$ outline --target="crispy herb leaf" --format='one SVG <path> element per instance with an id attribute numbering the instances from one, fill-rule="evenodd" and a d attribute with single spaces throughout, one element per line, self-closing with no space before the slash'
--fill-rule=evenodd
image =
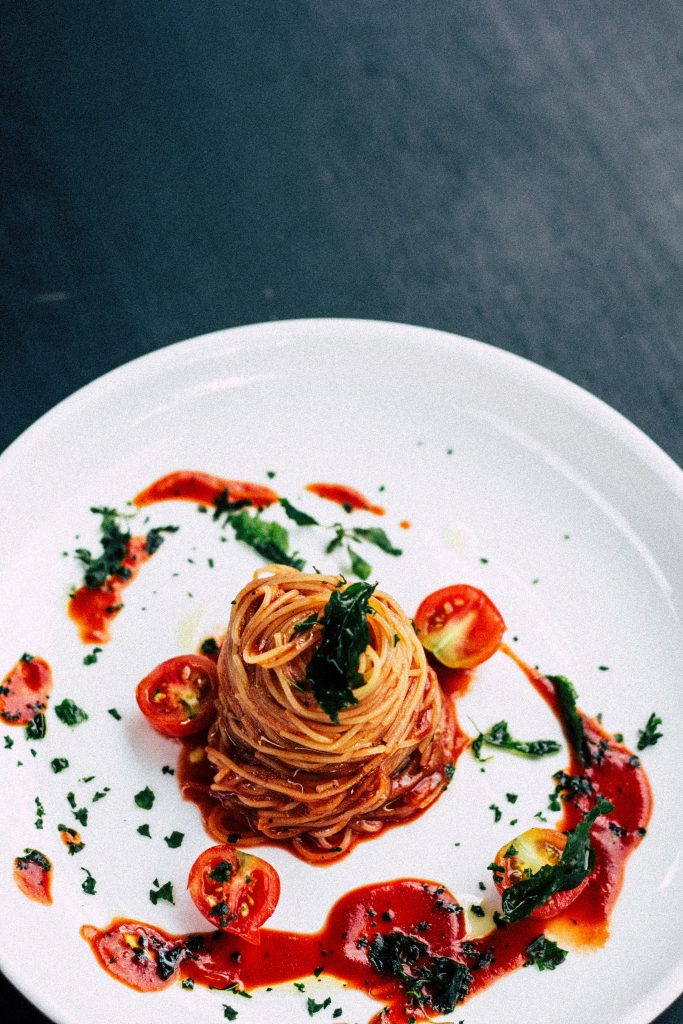
<path id="1" fill-rule="evenodd" d="M 595 852 L 590 843 L 590 828 L 598 817 L 613 811 L 613 805 L 608 801 L 600 799 L 595 806 L 582 820 L 573 831 L 568 834 L 566 846 L 559 861 L 554 865 L 544 865 L 540 870 L 507 889 L 503 892 L 502 901 L 504 916 L 507 921 L 515 921 L 528 917 L 534 908 L 546 902 L 554 893 L 572 889 L 579 885 L 593 870 L 595 863 Z"/>
<path id="2" fill-rule="evenodd" d="M 285 498 L 280 498 L 279 501 L 287 516 L 299 526 L 315 526 L 319 525 L 318 521 L 308 514 L 296 508 Z"/>
<path id="3" fill-rule="evenodd" d="M 94 588 L 102 585 L 109 576 L 118 575 L 126 579 L 130 572 L 121 565 L 126 556 L 130 533 L 128 527 L 122 528 L 120 520 L 125 519 L 116 509 L 92 507 L 90 511 L 102 517 L 100 528 L 101 535 L 100 542 L 102 550 L 101 554 L 95 557 L 88 549 L 80 548 L 76 550 L 75 554 L 85 567 L 84 581 L 87 587 Z"/>
<path id="4" fill-rule="evenodd" d="M 250 499 L 243 499 L 232 502 L 229 499 L 229 495 L 227 490 L 223 490 L 217 496 L 214 502 L 213 520 L 216 521 L 222 516 L 226 516 L 226 521 L 231 514 L 253 504 Z"/>
<path id="5" fill-rule="evenodd" d="M 89 869 L 83 867 L 82 870 L 86 873 L 86 877 L 82 883 L 82 889 L 85 894 L 96 894 L 96 880 L 88 870 Z"/>
<path id="6" fill-rule="evenodd" d="M 369 945 L 368 958 L 371 965 L 379 973 L 399 978 L 406 989 L 408 995 L 412 996 L 420 1006 L 429 1005 L 441 1013 L 450 1013 L 466 996 L 473 979 L 471 973 L 463 963 L 444 956 L 429 956 L 427 944 L 418 939 L 399 931 L 394 931 L 386 935 L 377 935 Z"/>
<path id="7" fill-rule="evenodd" d="M 637 749 L 641 751 L 645 749 L 649 746 L 654 746 L 663 735 L 663 733 L 657 731 L 658 727 L 662 724 L 662 719 L 653 712 L 649 717 L 644 730 L 638 730 L 639 734 L 639 738 L 637 742 Z"/>
<path id="8" fill-rule="evenodd" d="M 148 810 L 152 808 L 155 798 L 155 794 L 147 785 L 144 789 L 137 793 L 134 797 L 135 804 L 140 808 Z"/>
<path id="9" fill-rule="evenodd" d="M 554 687 L 563 723 L 568 740 L 583 765 L 591 764 L 591 755 L 586 737 L 582 718 L 576 707 L 577 693 L 571 681 L 562 675 L 550 675 L 546 677 Z"/>
<path id="10" fill-rule="evenodd" d="M 513 752 L 532 758 L 538 758 L 550 754 L 558 753 L 561 749 L 561 745 L 553 740 L 546 740 L 524 741 L 514 739 L 509 733 L 507 722 L 503 720 L 495 724 L 485 733 L 480 733 L 472 743 L 472 749 L 475 755 L 479 760 L 482 745 L 499 748 Z"/>
<path id="11" fill-rule="evenodd" d="M 170 835 L 163 838 L 169 848 L 174 849 L 180 847 L 184 838 L 184 834 L 174 829 Z"/>
<path id="12" fill-rule="evenodd" d="M 39 740 L 45 737 L 47 729 L 46 719 L 44 713 L 38 711 L 27 725 L 25 731 L 26 740 Z"/>
<path id="13" fill-rule="evenodd" d="M 70 726 L 75 726 L 88 720 L 88 714 L 82 709 L 75 704 L 73 700 L 66 698 L 58 705 L 54 707 L 55 712 L 59 720 L 64 724 Z"/>
<path id="14" fill-rule="evenodd" d="M 46 872 L 50 872 L 52 865 L 46 856 L 36 849 L 26 848 L 24 851 L 24 855 L 16 858 L 14 863 L 19 870 L 24 870 L 28 867 L 30 863 L 35 863 Z"/>
<path id="15" fill-rule="evenodd" d="M 172 883 L 169 881 L 160 887 L 156 878 L 153 883 L 158 888 L 149 890 L 149 900 L 155 905 L 161 900 L 174 904 L 173 891 Z"/>
<path id="16" fill-rule="evenodd" d="M 558 966 L 563 963 L 567 956 L 567 951 L 558 946 L 556 942 L 549 940 L 542 934 L 527 946 L 526 951 L 529 962 L 535 964 L 541 971 L 546 970 L 553 970 Z"/>
<path id="17" fill-rule="evenodd" d="M 351 531 L 355 539 L 363 540 L 376 546 L 388 554 L 399 557 L 402 553 L 402 549 L 394 547 L 384 530 L 376 527 L 368 528 L 355 528 Z"/>
<path id="18" fill-rule="evenodd" d="M 365 683 L 364 679 L 358 670 L 359 660 L 369 643 L 370 635 L 367 619 L 369 600 L 376 586 L 365 583 L 354 583 L 345 588 L 333 590 L 324 611 L 322 639 L 308 666 L 307 680 L 319 705 L 334 723 L 338 723 L 338 714 L 342 709 L 358 703 L 352 691 Z"/>
<path id="19" fill-rule="evenodd" d="M 167 525 L 162 527 L 155 527 L 150 530 L 147 535 L 145 545 L 145 552 L 150 555 L 154 554 L 163 543 L 165 538 L 163 536 L 164 533 L 174 533 L 180 530 L 178 526 Z"/>
<path id="20" fill-rule="evenodd" d="M 236 539 L 247 544 L 268 560 L 280 564 L 287 565 L 300 570 L 304 567 L 305 561 L 297 556 L 288 554 L 289 540 L 287 530 L 278 523 L 265 521 L 257 513 L 252 516 L 244 509 L 239 512 L 230 516 L 229 521 L 235 532 Z"/>
<path id="21" fill-rule="evenodd" d="M 366 580 L 372 572 L 372 566 L 366 561 L 348 545 L 347 550 L 350 560 L 352 573 L 357 576 L 362 580 Z"/>

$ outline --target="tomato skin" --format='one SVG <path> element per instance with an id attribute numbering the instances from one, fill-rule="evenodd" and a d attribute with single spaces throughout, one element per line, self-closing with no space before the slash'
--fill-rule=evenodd
<path id="1" fill-rule="evenodd" d="M 183 655 L 163 662 L 150 672 L 136 687 L 136 697 L 139 707 L 152 726 L 163 735 L 171 737 L 181 737 L 195 734 L 208 726 L 213 719 L 215 698 L 217 691 L 217 671 L 215 663 L 209 658 L 202 655 Z"/>
<path id="2" fill-rule="evenodd" d="M 426 597 L 420 605 L 415 616 L 415 622 L 422 645 L 436 657 L 438 661 L 450 668 L 464 669 L 473 668 L 490 658 L 499 649 L 506 626 L 500 612 L 484 592 L 468 584 L 455 584 L 436 591 Z"/>
<path id="3" fill-rule="evenodd" d="M 197 908 L 215 928 L 239 935 L 254 943 L 260 942 L 259 929 L 274 911 L 280 896 L 280 881 L 276 870 L 267 862 L 256 856 L 244 853 L 228 845 L 217 845 L 204 851 L 192 865 L 188 880 L 188 889 Z"/>
<path id="4" fill-rule="evenodd" d="M 505 845 L 496 854 L 495 863 L 501 870 L 494 873 L 494 883 L 500 893 L 523 879 L 527 870 L 534 874 L 547 864 L 552 866 L 559 861 L 566 845 L 567 839 L 566 834 L 554 829 L 531 828 Z M 535 908 L 529 916 L 535 919 L 544 920 L 557 916 L 576 899 L 588 883 L 589 875 L 579 885 L 572 889 L 555 893 L 543 904 Z M 509 857 L 505 855 L 511 847 L 517 852 Z"/>

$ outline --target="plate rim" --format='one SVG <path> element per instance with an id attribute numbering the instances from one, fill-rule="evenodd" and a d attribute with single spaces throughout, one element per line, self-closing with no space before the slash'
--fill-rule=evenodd
<path id="1" fill-rule="evenodd" d="M 654 473 L 658 480 L 683 502 L 683 469 L 644 431 L 603 399 L 558 373 L 526 357 L 489 343 L 441 329 L 414 324 L 368 318 L 313 317 L 257 322 L 219 329 L 161 346 L 118 365 L 72 392 L 49 409 L 13 440 L 0 455 L 0 487 L 12 473 L 26 448 L 39 443 L 42 437 L 81 406 L 92 401 L 137 372 L 141 364 L 158 372 L 183 354 L 204 345 L 213 345 L 217 351 L 226 344 L 226 354 L 271 343 L 276 339 L 280 330 L 288 336 L 280 339 L 283 344 L 295 344 L 297 331 L 316 337 L 319 343 L 339 343 L 339 338 L 325 338 L 326 330 L 343 328 L 355 332 L 368 332 L 367 343 L 371 344 L 383 335 L 402 334 L 404 342 L 427 348 L 431 346 L 478 355 L 486 363 L 509 369 L 519 377 L 537 385 L 544 392 L 563 401 L 604 427 L 615 442 L 623 444 Z M 621 1024 L 650 1024 L 678 998 L 683 988 L 683 960 L 682 956 L 637 1008 L 621 1018 Z M 7 981 L 42 1013 L 57 1024 L 69 1024 L 70 1018 L 64 1015 L 53 1017 L 53 1009 L 38 988 L 30 992 L 0 948 L 0 970 Z"/>

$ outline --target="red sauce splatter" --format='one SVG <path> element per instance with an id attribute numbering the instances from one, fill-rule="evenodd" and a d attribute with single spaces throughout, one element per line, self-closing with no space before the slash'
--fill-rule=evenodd
<path id="1" fill-rule="evenodd" d="M 423 942 L 415 966 L 428 968 L 434 957 L 448 957 L 467 971 L 468 998 L 528 961 L 527 946 L 543 933 L 575 948 L 589 949 L 603 944 L 609 935 L 609 918 L 621 888 L 626 862 L 646 831 L 652 808 L 651 788 L 637 756 L 607 734 L 596 720 L 581 714 L 592 758 L 587 766 L 571 751 L 568 773 L 589 781 L 593 791 L 564 803 L 563 816 L 557 827 L 565 830 L 575 827 L 600 794 L 614 805 L 613 811 L 593 825 L 591 836 L 596 855 L 595 870 L 577 899 L 553 919 L 504 923 L 482 939 L 469 940 L 463 934 L 463 916 L 449 892 L 431 882 L 407 879 L 363 887 L 346 894 L 333 906 L 322 932 L 311 934 L 261 929 L 261 944 L 256 946 L 222 932 L 198 936 L 174 936 L 137 921 L 114 920 L 105 930 L 86 925 L 82 931 L 105 970 L 140 991 L 162 988 L 183 977 L 218 988 L 231 983 L 247 989 L 310 977 L 320 965 L 329 974 L 383 1002 L 388 1012 L 374 1016 L 375 1024 L 405 1024 L 408 1015 L 424 1021 L 435 1008 L 429 1004 L 430 989 L 423 990 L 424 1004 L 415 1006 L 399 978 L 379 972 L 369 953 L 376 936 L 399 932 Z M 179 777 L 185 794 L 200 802 L 207 799 L 212 769 L 201 754 L 203 741 L 195 739 L 194 746 L 184 746 Z M 503 644 L 502 651 L 512 658 L 561 722 L 560 712 L 553 684 Z M 455 694 L 471 681 L 471 674 L 440 674 L 446 688 Z M 192 760 L 192 749 L 200 751 L 196 761 Z"/>
<path id="2" fill-rule="evenodd" d="M 425 944 L 417 965 L 429 964 L 431 957 L 462 957 L 463 914 L 448 891 L 434 883 L 410 878 L 358 888 L 344 896 L 334 905 L 321 932 L 306 934 L 262 928 L 259 942 L 257 946 L 229 933 L 212 933 L 195 936 L 176 936 L 140 922 L 116 919 L 104 930 L 85 925 L 81 931 L 105 970 L 140 992 L 165 987 L 182 978 L 192 978 L 194 982 L 219 988 L 235 983 L 248 991 L 253 988 L 306 978 L 322 967 L 326 976 L 333 976 L 379 1000 L 390 1008 L 391 1016 L 384 1015 L 382 1021 L 405 1021 L 406 992 L 399 980 L 381 973 L 371 965 L 367 954 L 377 936 L 399 931 Z M 159 951 L 169 959 L 177 957 L 176 965 L 166 978 L 161 979 L 158 964 Z M 139 954 L 138 937 L 144 937 L 143 956 Z"/>
<path id="3" fill-rule="evenodd" d="M 261 509 L 278 501 L 278 493 L 264 485 L 224 478 L 197 471 L 176 471 L 159 479 L 143 490 L 133 499 L 133 504 L 140 507 L 163 501 L 177 499 L 189 501 L 204 505 L 214 505 L 217 497 L 227 491 L 229 502 L 248 501 Z"/>
<path id="4" fill-rule="evenodd" d="M 6 725 L 26 726 L 38 715 L 45 711 L 52 689 L 52 672 L 47 662 L 41 658 L 24 654 L 0 684 L 0 720 Z"/>
<path id="5" fill-rule="evenodd" d="M 306 490 L 320 497 L 343 506 L 350 510 L 363 510 L 371 512 L 376 515 L 385 515 L 385 509 L 378 505 L 374 504 L 358 490 L 344 485 L 331 483 L 312 483 L 305 486 Z"/>
<path id="6" fill-rule="evenodd" d="M 120 566 L 130 574 L 125 578 L 119 575 L 110 575 L 103 584 L 93 587 L 82 585 L 70 599 L 68 607 L 69 616 L 77 624 L 81 641 L 87 644 L 99 644 L 107 642 L 110 638 L 109 624 L 119 613 L 123 607 L 122 592 L 136 577 L 141 567 L 151 556 L 146 549 L 147 538 L 143 536 L 133 536 L 127 544 L 127 554 Z"/>
<path id="7" fill-rule="evenodd" d="M 407 520 L 401 520 L 399 523 L 400 528 L 406 530 L 410 528 L 411 528 L 411 522 Z"/>
<path id="8" fill-rule="evenodd" d="M 52 865 L 48 858 L 38 850 L 26 850 L 24 856 L 16 857 L 14 862 L 13 877 L 16 884 L 22 893 L 31 900 L 46 905 L 52 904 L 51 884 L 52 876 Z"/>

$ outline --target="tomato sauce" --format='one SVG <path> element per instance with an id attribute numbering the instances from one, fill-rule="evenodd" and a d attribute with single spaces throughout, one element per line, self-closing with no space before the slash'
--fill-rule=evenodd
<path id="1" fill-rule="evenodd" d="M 24 654 L 0 683 L 0 721 L 6 725 L 26 726 L 39 715 L 44 715 L 52 689 L 52 672 L 47 662 L 41 658 Z"/>
<path id="2" fill-rule="evenodd" d="M 227 493 L 227 500 L 231 502 L 246 501 L 259 508 L 266 507 L 278 501 L 278 494 L 270 488 L 260 484 L 228 479 L 197 471 L 176 471 L 159 479 L 137 494 L 132 503 L 140 507 L 167 500 L 185 500 L 208 506 L 214 505 L 218 496 Z"/>
<path id="3" fill-rule="evenodd" d="M 88 644 L 101 644 L 109 641 L 110 637 L 109 625 L 118 615 L 123 607 L 122 596 L 123 591 L 136 577 L 141 567 L 151 556 L 146 549 L 147 538 L 143 536 L 133 536 L 127 544 L 127 554 L 120 565 L 129 574 L 125 577 L 118 575 L 109 576 L 103 584 L 93 587 L 82 585 L 71 597 L 68 606 L 68 614 L 78 627 L 79 635 L 82 642 Z"/>
<path id="4" fill-rule="evenodd" d="M 305 978 L 321 971 L 371 995 L 390 1009 L 381 1021 L 406 1024 L 406 1012 L 412 1003 L 399 979 L 380 973 L 369 959 L 377 938 L 397 931 L 416 938 L 425 947 L 418 963 L 428 966 L 433 957 L 462 958 L 463 913 L 449 892 L 437 884 L 409 878 L 362 887 L 343 896 L 333 907 L 321 932 L 309 934 L 263 928 L 260 932 L 260 943 L 255 945 L 227 932 L 177 936 L 139 922 L 116 919 L 104 930 L 85 925 L 81 931 L 106 971 L 139 991 L 162 988 L 184 977 L 219 989 L 234 984 L 245 990 Z M 178 950 L 176 965 L 165 979 L 160 979 L 156 956 L 159 949 L 168 954 Z M 139 954 L 136 962 L 137 934 L 146 936 L 149 955 L 141 967 Z"/>
<path id="5" fill-rule="evenodd" d="M 312 483 L 305 486 L 306 490 L 320 497 L 343 506 L 347 511 L 356 510 L 368 511 L 376 515 L 385 515 L 385 509 L 373 503 L 358 490 L 341 484 L 327 483 Z"/>
<path id="6" fill-rule="evenodd" d="M 572 830 L 594 805 L 599 795 L 613 803 L 613 810 L 592 825 L 591 840 L 596 856 L 595 868 L 586 885 L 574 901 L 554 918 L 543 920 L 528 918 L 513 922 L 500 921 L 490 933 L 473 941 L 464 934 L 465 916 L 445 887 L 417 879 L 399 879 L 350 891 L 333 905 L 322 931 L 312 934 L 262 928 L 257 946 L 226 932 L 176 936 L 139 921 L 116 919 L 104 930 L 85 925 L 81 932 L 106 971 L 139 991 L 157 990 L 183 978 L 221 989 L 231 985 L 242 991 L 311 977 L 320 970 L 384 1004 L 372 1024 L 405 1024 L 429 1019 L 438 1009 L 437 967 L 447 966 L 460 980 L 462 987 L 448 990 L 458 1004 L 529 961 L 527 946 L 542 934 L 574 949 L 590 949 L 603 944 L 609 935 L 609 918 L 620 890 L 628 857 L 645 835 L 652 809 L 651 788 L 637 756 L 604 731 L 599 722 L 580 712 L 590 755 L 586 765 L 571 748 L 567 772 L 560 776 L 557 792 L 563 805 L 558 829 Z M 179 765 L 179 781 L 184 795 L 198 803 L 207 822 L 215 825 L 216 803 L 209 790 L 213 770 L 204 753 L 204 735 L 185 739 Z M 458 728 L 454 700 L 472 683 L 473 673 L 440 668 L 437 674 L 453 708 L 453 762 L 468 742 Z M 501 648 L 522 670 L 535 690 L 562 722 L 556 691 L 550 680 L 528 666 L 504 644 Z M 391 970 L 391 957 L 382 961 L 378 935 L 387 943 L 398 935 L 399 944 L 417 940 L 413 960 L 403 961 L 403 979 Z M 244 846 L 264 839 L 246 831 L 250 823 L 228 816 L 221 823 L 229 841 Z M 408 978 L 418 974 L 417 1000 Z"/>
<path id="7" fill-rule="evenodd" d="M 26 850 L 24 856 L 16 857 L 14 862 L 13 875 L 14 880 L 19 889 L 25 896 L 33 901 L 46 905 L 52 904 L 51 884 L 52 878 L 52 864 L 46 856 L 37 850 Z"/>

